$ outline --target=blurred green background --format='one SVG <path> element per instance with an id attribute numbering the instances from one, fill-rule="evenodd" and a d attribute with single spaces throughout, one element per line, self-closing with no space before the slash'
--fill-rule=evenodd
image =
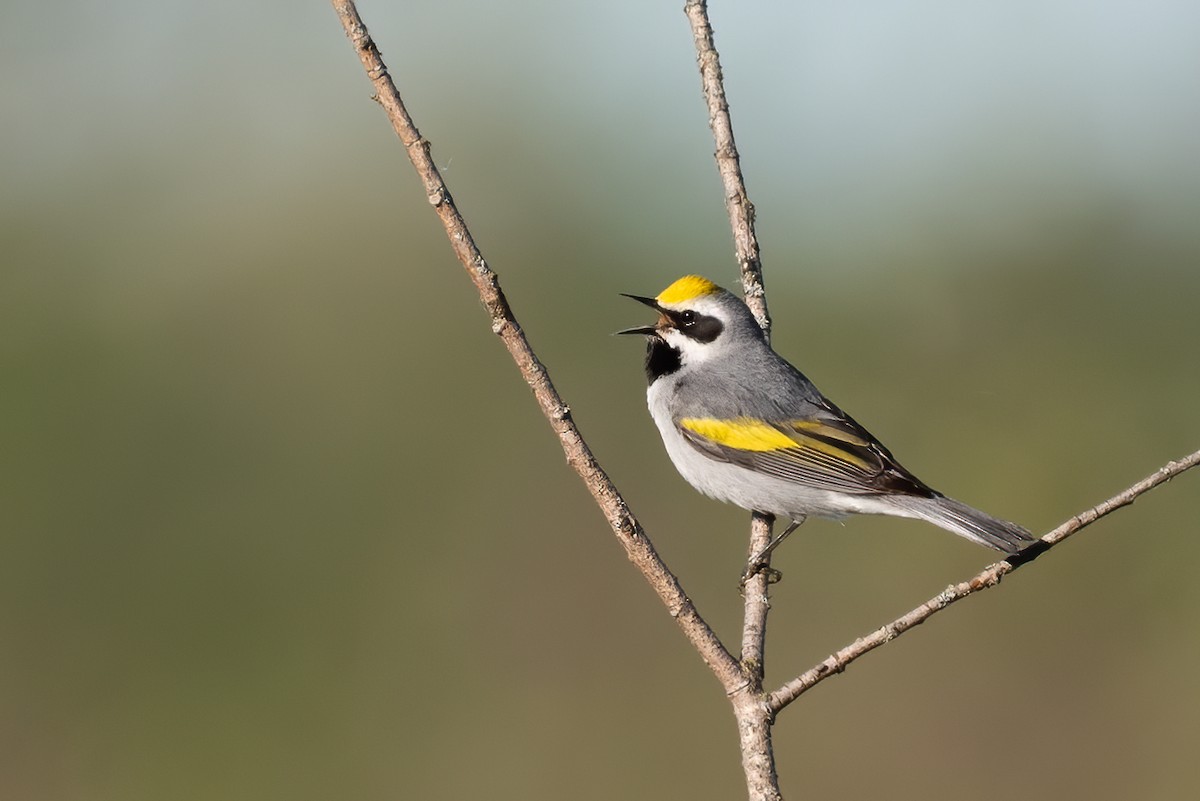
<path id="1" fill-rule="evenodd" d="M 732 719 L 719 689 L 616 545 L 493 334 L 327 3 L 7 3 L 0 13 L 2 222 L 0 440 L 0 797 L 10 800 L 744 798 Z M 1041 532 L 1199 445 L 1200 6 L 1181 2 L 1010 2 L 715 3 L 712 9 L 750 193 L 756 202 L 778 347 L 932 485 Z M 648 318 L 617 292 L 653 294 L 685 271 L 736 284 L 728 230 L 682 3 L 449 2 L 363 3 L 361 9 L 484 251 L 588 439 L 695 600 L 723 636 L 736 642 L 746 514 L 696 496 L 671 469 L 644 408 L 640 345 L 608 334 Z M 1195 796 L 1200 717 L 1198 475 L 1187 475 L 817 689 L 780 718 L 775 749 L 788 798 L 1171 799 Z M 776 684 L 989 562 L 989 553 L 919 522 L 866 518 L 809 524 L 780 554 L 767 667 Z"/>

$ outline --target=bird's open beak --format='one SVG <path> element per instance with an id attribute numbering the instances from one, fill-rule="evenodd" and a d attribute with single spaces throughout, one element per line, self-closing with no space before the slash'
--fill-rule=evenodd
<path id="1" fill-rule="evenodd" d="M 640 326 L 618 331 L 613 335 L 657 335 L 658 331 L 658 325 L 653 326 Z M 655 298 L 646 297 L 623 293 L 619 293 L 624 296 L 630 298 L 650 307 L 662 313 L 662 310 Z"/>
<path id="2" fill-rule="evenodd" d="M 657 311 L 661 311 L 658 301 L 654 298 L 634 295 L 625 293 L 620 293 L 622 296 L 630 298 L 650 307 Z"/>

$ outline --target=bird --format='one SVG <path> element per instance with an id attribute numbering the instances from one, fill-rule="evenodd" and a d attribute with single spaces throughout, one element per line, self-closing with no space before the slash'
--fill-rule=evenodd
<path id="1" fill-rule="evenodd" d="M 1026 528 L 987 514 L 936 491 L 905 468 L 875 436 L 825 396 L 802 372 L 773 350 L 748 306 L 731 292 L 702 277 L 690 274 L 675 281 L 655 297 L 624 295 L 657 311 L 656 323 L 615 332 L 646 337 L 647 403 L 668 455 L 681 476 L 703 495 L 791 523 L 750 561 L 748 575 L 766 569 L 765 557 L 810 516 L 837 520 L 853 514 L 887 515 L 924 520 L 973 542 L 1012 556 L 1036 540 Z"/>

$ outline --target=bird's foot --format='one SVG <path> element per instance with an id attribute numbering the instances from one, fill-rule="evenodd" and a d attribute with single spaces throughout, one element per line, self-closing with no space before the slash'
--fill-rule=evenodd
<path id="1" fill-rule="evenodd" d="M 768 585 L 779 583 L 782 579 L 784 575 L 780 571 L 769 566 L 766 562 L 754 560 L 748 563 L 739 580 L 739 590 L 744 592 L 745 586 L 749 581 L 757 575 L 761 574 L 765 575 Z"/>

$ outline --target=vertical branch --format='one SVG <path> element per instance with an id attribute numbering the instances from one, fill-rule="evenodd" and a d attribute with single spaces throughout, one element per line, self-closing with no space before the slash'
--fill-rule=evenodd
<path id="1" fill-rule="evenodd" d="M 769 337 L 771 326 L 763 282 L 760 252 L 755 230 L 755 209 L 748 196 L 740 166 L 740 159 L 734 139 L 730 114 L 723 86 L 723 76 L 710 22 L 708 18 L 706 0 L 687 0 L 684 9 L 691 25 L 709 118 L 715 142 L 715 158 L 724 189 L 726 206 L 731 221 L 736 256 L 740 269 L 745 300 L 764 331 Z"/>
<path id="2" fill-rule="evenodd" d="M 762 267 L 754 220 L 754 208 L 746 191 L 723 84 L 723 75 L 705 0 L 687 0 L 684 9 L 691 25 L 703 89 L 716 148 L 715 158 L 723 186 L 742 281 L 745 300 L 768 339 L 771 327 L 762 274 Z M 746 583 L 742 654 L 743 667 L 761 688 L 765 643 L 766 618 L 769 607 L 767 577 L 763 571 Z M 773 516 L 753 513 L 748 559 L 762 552 L 770 541 Z"/>
<path id="3" fill-rule="evenodd" d="M 762 570 L 745 582 L 743 590 L 744 616 L 741 657 L 742 667 L 757 690 L 761 690 L 765 669 L 765 645 L 766 621 L 769 610 L 769 570 Z M 753 514 L 747 557 L 747 564 L 765 549 L 771 538 L 773 515 Z"/>
<path id="4" fill-rule="evenodd" d="M 715 143 L 715 158 L 724 189 L 726 207 L 730 220 L 745 300 L 769 341 L 771 324 L 763 280 L 760 252 L 755 230 L 755 211 L 746 191 L 723 84 L 723 77 L 705 0 L 687 0 L 684 9 L 691 25 L 704 94 Z M 772 714 L 763 701 L 762 687 L 765 670 L 765 643 L 767 616 L 769 611 L 769 580 L 767 571 L 759 571 L 744 584 L 744 613 L 741 666 L 747 680 L 746 688 L 732 699 L 741 742 L 743 768 L 751 801 L 778 801 L 781 797 L 771 741 Z M 752 518 L 747 559 L 753 559 L 766 548 L 771 538 L 773 516 L 754 512 Z M 769 568 L 769 556 L 764 560 Z"/>
<path id="5" fill-rule="evenodd" d="M 723 186 L 743 287 L 744 299 L 769 339 L 771 324 L 764 288 L 760 251 L 755 231 L 754 208 L 746 191 L 723 84 L 723 75 L 705 0 L 687 0 L 684 9 L 691 25 L 703 89 L 716 148 L 715 158 Z M 767 575 L 762 571 L 746 583 L 742 654 L 743 666 L 760 687 L 763 675 L 766 617 L 769 606 Z M 770 541 L 773 516 L 753 513 L 747 559 L 762 552 Z"/>
<path id="6" fill-rule="evenodd" d="M 754 574 L 743 586 L 744 615 L 740 665 L 747 682 L 739 692 L 730 697 L 738 728 L 742 764 L 750 801 L 782 801 L 772 743 L 773 710 L 769 707 L 764 693 L 766 624 L 769 611 L 769 571 L 764 570 Z M 747 560 L 754 559 L 770 541 L 773 516 L 755 513 L 752 521 Z"/>

